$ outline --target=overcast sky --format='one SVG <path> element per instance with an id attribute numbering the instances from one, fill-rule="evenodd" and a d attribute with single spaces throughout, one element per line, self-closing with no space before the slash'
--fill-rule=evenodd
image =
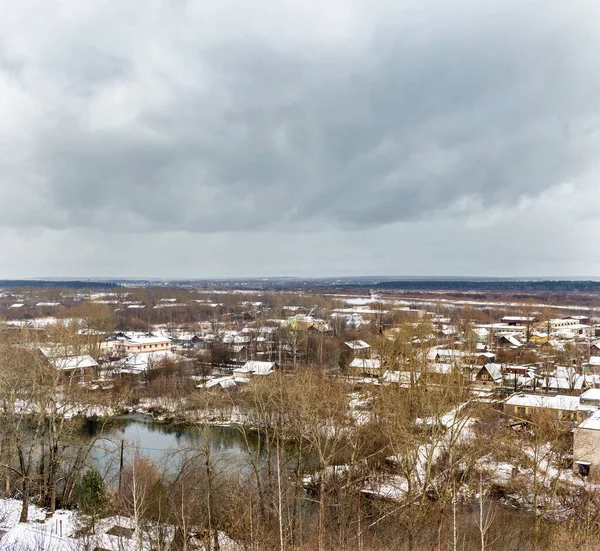
<path id="1" fill-rule="evenodd" d="M 476 275 L 483 276 L 600 275 L 600 3 L 596 0 L 38 0 L 3 1 L 0 22 L 0 277 L 78 276 L 189 277 L 299 275 Z"/>

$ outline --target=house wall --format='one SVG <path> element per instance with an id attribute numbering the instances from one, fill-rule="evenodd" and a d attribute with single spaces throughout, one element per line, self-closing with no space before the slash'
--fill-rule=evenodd
<path id="1" fill-rule="evenodd" d="M 497 384 L 492 377 L 486 369 L 482 368 L 475 376 L 475 380 L 476 384 L 480 387 L 493 387 Z"/>
<path id="2" fill-rule="evenodd" d="M 581 324 L 580 320 L 568 319 L 553 319 L 555 320 L 550 320 L 550 324 L 551 330 L 568 327 Z"/>
<path id="3" fill-rule="evenodd" d="M 97 368 L 93 367 L 88 367 L 84 368 L 80 368 L 65 370 L 61 370 L 61 377 L 64 383 L 69 381 L 74 382 L 81 381 L 90 380 L 96 377 L 97 373 Z"/>
<path id="4" fill-rule="evenodd" d="M 117 354 L 128 354 L 144 352 L 153 352 L 170 350 L 172 346 L 170 342 L 164 342 L 158 343 L 139 343 L 141 344 L 124 342 L 115 345 L 114 349 Z"/>
<path id="5" fill-rule="evenodd" d="M 582 398 L 580 398 L 580 403 L 583 405 L 589 405 L 593 406 L 600 407 L 600 399 Z"/>
<path id="6" fill-rule="evenodd" d="M 593 336 L 593 330 L 590 326 L 584 327 L 572 326 L 574 327 L 568 327 L 553 329 L 552 331 L 552 335 L 557 337 L 566 338 L 574 338 L 578 336 L 590 337 Z"/>
<path id="7" fill-rule="evenodd" d="M 590 475 L 596 477 L 600 477 L 600 430 L 596 430 L 576 427 L 574 431 L 573 458 L 573 466 L 574 472 L 578 472 L 579 468 L 576 461 L 587 461 L 591 463 L 590 471 Z"/>
<path id="8" fill-rule="evenodd" d="M 542 408 L 534 406 L 520 406 L 505 403 L 503 409 L 505 414 L 521 418 L 527 418 L 533 415 L 537 412 L 550 412 L 551 415 L 558 420 L 563 421 L 573 421 L 582 422 L 588 416 L 582 411 L 578 411 L 562 410 L 550 408 Z"/>

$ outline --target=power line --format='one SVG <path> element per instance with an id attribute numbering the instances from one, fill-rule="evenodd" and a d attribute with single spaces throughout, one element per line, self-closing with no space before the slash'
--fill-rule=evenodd
<path id="1" fill-rule="evenodd" d="M 132 449 L 136 449 L 154 451 L 166 451 L 164 452 L 170 451 L 174 452 L 185 451 L 191 451 L 196 449 L 194 448 L 185 447 L 183 448 L 172 448 L 174 447 L 166 448 L 157 448 L 141 446 L 135 445 L 136 444 L 123 443 L 123 447 Z M 111 451 L 106 449 L 106 447 L 99 447 L 98 449 L 105 451 Z M 108 441 L 112 444 L 118 446 L 118 442 L 112 442 Z"/>

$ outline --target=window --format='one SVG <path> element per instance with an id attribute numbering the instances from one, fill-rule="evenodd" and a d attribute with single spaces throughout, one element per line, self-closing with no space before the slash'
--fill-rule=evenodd
<path id="1" fill-rule="evenodd" d="M 581 476 L 585 477 L 589 476 L 591 464 L 587 462 L 577 462 L 578 467 L 578 471 Z"/>

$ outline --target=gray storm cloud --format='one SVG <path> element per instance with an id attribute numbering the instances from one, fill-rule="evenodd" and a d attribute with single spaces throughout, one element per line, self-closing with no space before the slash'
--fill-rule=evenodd
<path id="1" fill-rule="evenodd" d="M 318 226 L 329 231 L 366 230 L 426 220 L 432 216 L 469 217 L 476 209 L 511 208 L 520 201 L 537 198 L 566 183 L 580 181 L 596 168 L 600 98 L 598 10 L 593 2 L 554 3 L 489 0 L 484 2 L 385 1 L 320 3 L 150 1 L 146 3 L 93 0 L 70 6 L 63 3 L 25 1 L 10 7 L 1 25 L 0 68 L 1 117 L 0 226 L 8 228 L 38 227 L 60 232 L 77 228 L 122 233 L 302 232 Z"/>

